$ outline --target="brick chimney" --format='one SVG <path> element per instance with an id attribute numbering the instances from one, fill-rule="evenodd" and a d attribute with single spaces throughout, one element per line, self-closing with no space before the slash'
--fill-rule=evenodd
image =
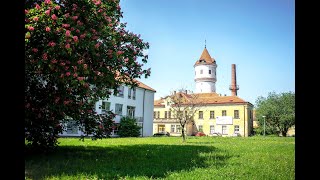
<path id="1" fill-rule="evenodd" d="M 237 90 L 239 90 L 239 86 L 237 85 L 236 78 L 236 65 L 234 64 L 232 64 L 232 69 L 231 80 L 231 84 L 229 88 L 231 91 L 231 95 L 233 96 L 237 96 Z"/>

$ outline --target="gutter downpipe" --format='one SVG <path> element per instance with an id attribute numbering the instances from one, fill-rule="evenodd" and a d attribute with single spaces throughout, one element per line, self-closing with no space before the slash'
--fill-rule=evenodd
<path id="1" fill-rule="evenodd" d="M 246 137 L 245 134 L 245 121 L 246 123 L 245 116 L 245 104 L 244 106 L 244 137 Z"/>
<path id="2" fill-rule="evenodd" d="M 146 89 L 144 89 L 143 98 L 143 112 L 142 117 L 143 121 L 142 126 L 142 135 L 141 135 L 143 138 L 143 132 L 144 134 L 143 130 L 144 122 L 144 113 L 145 99 L 145 95 Z"/>

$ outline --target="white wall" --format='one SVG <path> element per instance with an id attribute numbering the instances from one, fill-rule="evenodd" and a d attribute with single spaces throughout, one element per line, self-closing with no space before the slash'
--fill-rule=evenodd
<path id="1" fill-rule="evenodd" d="M 196 93 L 205 93 L 216 92 L 215 81 L 216 83 L 216 67 L 218 67 L 214 64 L 210 64 L 212 65 L 199 65 L 195 66 L 195 80 L 199 80 L 196 82 Z M 213 78 L 213 81 L 202 81 L 198 78 Z M 202 69 L 203 73 L 201 75 L 200 72 Z M 209 74 L 209 70 L 211 70 L 211 74 Z"/>
<path id="2" fill-rule="evenodd" d="M 135 100 L 132 99 L 132 94 L 134 93 L 131 93 L 131 99 L 128 98 L 128 91 L 129 87 L 125 86 L 124 87 L 124 93 L 123 97 L 113 96 L 113 95 L 108 99 L 101 100 L 97 101 L 95 105 L 96 111 L 100 115 L 102 110 L 101 110 L 100 106 L 102 105 L 102 101 L 104 101 L 111 102 L 110 106 L 110 110 L 114 112 L 115 112 L 115 105 L 116 103 L 124 105 L 122 106 L 122 116 L 120 116 L 121 115 L 116 115 L 115 119 L 115 123 L 120 123 L 120 121 L 121 117 L 123 116 L 127 116 L 127 106 L 131 106 L 135 107 L 135 117 L 142 117 L 143 119 L 143 123 L 142 136 L 152 136 L 153 134 L 153 120 L 154 98 L 154 94 L 155 92 L 141 88 L 137 87 L 136 89 L 136 93 Z M 83 134 L 80 130 L 79 132 L 75 134 L 69 134 L 68 135 L 66 131 L 59 135 L 64 136 L 79 136 Z"/>

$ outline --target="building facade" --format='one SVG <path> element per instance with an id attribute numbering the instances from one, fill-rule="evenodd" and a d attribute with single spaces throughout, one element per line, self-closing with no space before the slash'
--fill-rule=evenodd
<path id="1" fill-rule="evenodd" d="M 217 94 L 216 91 L 215 84 L 217 80 L 216 75 L 216 71 L 217 65 L 215 59 L 211 58 L 209 53 L 205 47 L 199 59 L 194 65 L 195 75 L 196 93 L 192 93 L 192 95 L 197 97 L 197 110 L 194 115 L 193 121 L 188 123 L 185 127 L 185 131 L 187 135 L 194 135 L 198 132 L 202 132 L 209 136 L 238 136 L 247 137 L 252 134 L 253 126 L 253 105 L 237 96 L 236 92 L 239 88 L 235 79 L 235 65 L 232 65 L 232 83 L 230 87 L 232 94 L 231 96 Z M 171 136 L 181 136 L 181 126 L 178 119 L 174 117 L 170 101 L 172 95 L 154 101 L 154 110 L 153 133 L 164 133 L 169 132 Z M 178 92 L 181 96 L 185 97 L 187 102 L 190 95 L 186 92 Z"/>
<path id="2" fill-rule="evenodd" d="M 127 86 L 120 86 L 119 89 L 120 90 L 118 94 L 112 96 L 108 99 L 100 100 L 95 103 L 95 108 L 97 113 L 101 115 L 105 111 L 111 110 L 112 112 L 116 114 L 114 121 L 115 121 L 116 125 L 120 123 L 120 119 L 124 116 L 128 116 L 133 117 L 137 119 L 137 124 L 142 127 L 140 131 L 142 136 L 153 136 L 153 110 L 154 94 L 156 91 L 150 87 L 146 85 L 141 82 L 137 81 L 139 86 L 135 88 L 131 88 Z M 59 135 L 64 136 L 79 136 L 83 134 L 83 132 L 79 131 L 77 125 L 76 127 L 71 121 L 66 127 L 64 132 Z M 115 128 L 110 136 L 117 136 L 117 128 Z"/>

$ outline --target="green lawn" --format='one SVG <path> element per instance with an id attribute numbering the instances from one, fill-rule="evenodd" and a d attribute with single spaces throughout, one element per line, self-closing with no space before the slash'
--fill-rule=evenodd
<path id="1" fill-rule="evenodd" d="M 87 139 L 83 142 L 76 138 L 61 138 L 58 152 L 47 155 L 26 155 L 25 160 L 25 169 L 26 179 L 72 179 L 76 180 L 85 179 L 174 179 L 193 179 L 197 180 L 208 179 L 242 179 L 246 180 L 259 179 L 295 179 L 295 137 L 251 137 L 247 138 L 239 137 L 187 137 L 187 143 L 182 143 L 182 137 L 149 137 L 147 138 L 114 138 L 92 141 L 91 139 Z"/>

